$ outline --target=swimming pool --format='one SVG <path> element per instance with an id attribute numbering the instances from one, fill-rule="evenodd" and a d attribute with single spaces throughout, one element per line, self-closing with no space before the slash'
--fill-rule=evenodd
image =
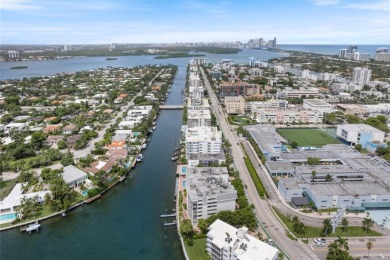
<path id="1" fill-rule="evenodd" d="M 86 191 L 82 191 L 82 196 L 88 196 L 88 190 L 84 190 Z"/>
<path id="2" fill-rule="evenodd" d="M 11 220 L 15 219 L 16 217 L 16 213 L 12 212 L 14 213 L 9 213 L 1 215 L 0 216 L 0 221 Z"/>
<path id="3" fill-rule="evenodd" d="M 186 185 L 186 181 L 182 181 L 182 187 L 184 187 L 185 189 Z"/>
<path id="4" fill-rule="evenodd" d="M 186 174 L 186 166 L 182 166 L 182 173 L 185 174 Z"/>

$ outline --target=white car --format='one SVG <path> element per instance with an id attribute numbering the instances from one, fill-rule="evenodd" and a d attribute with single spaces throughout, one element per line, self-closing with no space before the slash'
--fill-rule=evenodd
<path id="1" fill-rule="evenodd" d="M 321 238 L 317 238 L 313 240 L 315 241 L 313 242 L 317 243 L 321 243 L 322 242 Z"/>
<path id="2" fill-rule="evenodd" d="M 320 242 L 316 243 L 316 246 L 319 247 L 323 247 L 326 245 L 324 243 Z"/>

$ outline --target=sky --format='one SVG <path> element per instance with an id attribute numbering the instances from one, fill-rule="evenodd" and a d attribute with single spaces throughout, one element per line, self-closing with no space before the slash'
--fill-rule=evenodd
<path id="1" fill-rule="evenodd" d="M 0 0 L 0 38 L 1 44 L 90 44 L 123 43 L 162 43 L 185 42 L 213 42 L 236 41 L 246 42 L 252 38 L 263 38 L 267 40 L 277 36 L 277 44 L 390 44 L 390 0 L 213 0 L 173 0 L 51 0 Z"/>

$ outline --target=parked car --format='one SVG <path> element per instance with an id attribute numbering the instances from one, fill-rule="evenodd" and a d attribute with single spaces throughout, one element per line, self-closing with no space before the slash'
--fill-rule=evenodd
<path id="1" fill-rule="evenodd" d="M 319 247 L 323 247 L 326 245 L 324 243 L 320 242 L 316 243 L 316 246 Z"/>

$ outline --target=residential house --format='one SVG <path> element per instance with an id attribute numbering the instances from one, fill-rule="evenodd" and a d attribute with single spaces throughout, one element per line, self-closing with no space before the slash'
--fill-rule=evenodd
<path id="1" fill-rule="evenodd" d="M 70 165 L 65 167 L 64 167 L 63 171 L 62 176 L 64 180 L 67 185 L 72 188 L 77 187 L 85 183 L 85 182 L 88 178 L 88 177 L 87 173 L 79 169 L 72 165 Z"/>
<path id="2" fill-rule="evenodd" d="M 68 135 L 72 134 L 75 130 L 76 132 L 77 127 L 76 125 L 70 124 L 71 125 L 64 126 L 62 129 L 62 133 Z"/>

